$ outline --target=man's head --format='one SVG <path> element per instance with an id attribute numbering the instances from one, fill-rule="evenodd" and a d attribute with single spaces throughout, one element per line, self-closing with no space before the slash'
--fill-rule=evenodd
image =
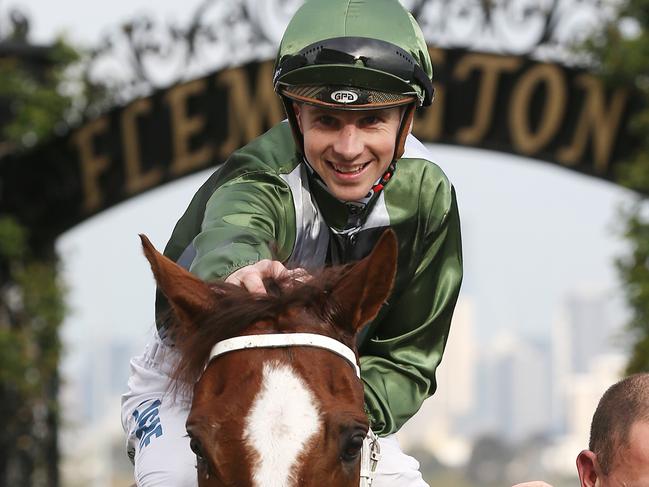
<path id="1" fill-rule="evenodd" d="M 330 168 L 338 164 L 337 159 L 324 167 L 311 159 L 314 150 L 322 155 L 321 147 L 313 148 L 307 145 L 310 137 L 304 115 L 316 107 L 342 121 L 359 120 L 378 114 L 398 114 L 396 129 L 382 135 L 391 137 L 391 154 L 386 165 L 381 157 L 381 166 L 387 166 L 402 155 L 406 136 L 411 127 L 414 110 L 417 106 L 429 105 L 433 99 L 432 66 L 424 38 L 416 22 L 397 0 L 374 0 L 370 2 L 357 0 L 308 0 L 297 12 L 287 27 L 278 52 L 273 83 L 282 98 L 299 149 L 328 186 L 333 177 L 345 173 L 341 171 L 335 174 L 320 174 L 321 167 Z M 364 163 L 363 157 L 351 160 L 349 169 Z M 333 194 L 341 199 L 349 199 L 340 194 Z M 341 176 L 339 183 L 343 185 L 345 176 Z M 371 184 L 365 188 L 365 193 L 372 188 Z M 355 123 L 346 126 L 359 126 Z"/>
<path id="2" fill-rule="evenodd" d="M 344 201 L 352 201 L 364 198 L 378 179 L 385 175 L 392 160 L 395 148 L 395 143 L 403 111 L 400 107 L 363 111 L 349 111 L 330 109 L 307 104 L 295 104 L 294 108 L 297 122 L 303 136 L 304 154 L 311 166 L 325 183 L 331 193 L 337 198 Z"/>
<path id="3" fill-rule="evenodd" d="M 617 383 L 608 389 L 601 399 L 595 412 L 592 423 L 589 450 L 582 451 L 577 458 L 577 465 L 582 487 L 643 487 L 649 485 L 649 374 L 645 373 L 631 376 Z"/>

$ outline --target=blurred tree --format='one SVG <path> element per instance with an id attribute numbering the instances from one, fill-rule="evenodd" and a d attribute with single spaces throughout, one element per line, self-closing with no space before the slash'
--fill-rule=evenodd
<path id="1" fill-rule="evenodd" d="M 427 449 L 422 447 L 418 447 L 407 452 L 419 461 L 420 467 L 420 471 L 424 479 L 426 479 L 430 482 L 434 478 L 445 472 L 448 468 L 440 462 L 436 456 Z"/>
<path id="2" fill-rule="evenodd" d="M 14 486 L 58 486 L 58 459 L 57 434 L 58 414 L 56 403 L 58 390 L 58 365 L 60 350 L 58 330 L 64 314 L 63 293 L 56 276 L 56 259 L 52 256 L 36 256 L 28 249 L 26 231 L 8 215 L 0 218 L 0 448 L 0 485 Z"/>
<path id="3" fill-rule="evenodd" d="M 27 230 L 12 215 L 0 214 L 0 486 L 32 486 L 55 487 L 59 485 L 58 464 L 58 416 L 57 399 L 59 384 L 58 368 L 61 346 L 59 338 L 59 328 L 64 316 L 63 289 L 57 277 L 57 258 L 52 244 L 39 248 L 32 248 Z M 13 11 L 11 18 L 13 29 L 0 38 L 0 165 L 5 154 L 27 148 L 65 128 L 70 120 L 80 117 L 92 97 L 98 96 L 97 90 L 86 82 L 81 71 L 70 70 L 80 58 L 79 52 L 61 40 L 50 46 L 33 46 L 28 43 L 29 23 L 25 17 Z"/>
<path id="4" fill-rule="evenodd" d="M 599 34 L 590 40 L 587 47 L 592 52 L 605 80 L 612 84 L 632 86 L 639 92 L 641 103 L 629 124 L 638 149 L 621 167 L 618 179 L 621 184 L 649 194 L 649 97 L 649 0 L 623 0 L 617 15 Z M 623 282 L 626 298 L 632 313 L 628 326 L 632 339 L 632 352 L 627 365 L 627 373 L 649 371 L 649 216 L 646 197 L 638 196 L 636 203 L 621 211 L 625 223 L 625 233 L 629 246 L 628 253 L 616 261 Z"/>
<path id="5" fill-rule="evenodd" d="M 56 40 L 52 45 L 38 46 L 28 43 L 29 22 L 25 17 L 13 11 L 12 16 L 13 30 L 0 39 L 0 159 L 9 152 L 30 148 L 50 137 L 63 134 L 70 125 L 77 124 L 88 114 L 95 115 L 112 103 L 115 96 L 101 81 L 91 80 L 89 73 L 94 54 L 92 50 L 82 51 L 70 45 L 63 39 Z"/>
<path id="6" fill-rule="evenodd" d="M 53 133 L 57 126 L 61 127 L 65 116 L 72 109 L 72 97 L 63 93 L 62 86 L 65 70 L 80 57 L 76 52 L 62 41 L 46 48 L 25 47 L 29 45 L 15 42 L 0 42 L 0 101 L 2 117 L 0 121 L 0 157 L 6 153 L 32 146 Z"/>
<path id="7" fill-rule="evenodd" d="M 626 374 L 649 371 L 649 218 L 643 208 L 647 203 L 643 201 L 623 211 L 626 219 L 626 235 L 630 248 L 627 254 L 618 260 L 617 265 L 623 280 L 627 302 L 630 306 L 632 314 L 628 324 L 632 339 L 632 352 L 627 364 Z"/>
<path id="8" fill-rule="evenodd" d="M 513 457 L 513 453 L 510 447 L 501 438 L 490 435 L 486 435 L 477 438 L 474 444 L 470 458 L 467 465 L 466 473 L 467 479 L 475 485 L 479 485 L 483 487 L 493 487 L 507 485 L 507 468 Z"/>

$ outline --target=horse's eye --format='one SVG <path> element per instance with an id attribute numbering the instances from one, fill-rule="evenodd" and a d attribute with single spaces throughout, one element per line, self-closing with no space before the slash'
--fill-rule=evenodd
<path id="1" fill-rule="evenodd" d="M 362 448 L 365 435 L 358 433 L 349 437 L 344 443 L 342 452 L 341 457 L 342 461 L 351 462 L 355 460 L 359 457 Z"/>
<path id="2" fill-rule="evenodd" d="M 198 471 L 199 476 L 209 479 L 212 474 L 212 470 L 208 462 L 205 457 L 202 446 L 199 440 L 191 436 L 190 443 L 190 448 L 196 457 L 196 467 Z"/>
<path id="3" fill-rule="evenodd" d="M 202 448 L 200 443 L 197 439 L 192 437 L 190 441 L 190 448 L 194 453 L 199 461 L 203 461 L 204 459 Z"/>

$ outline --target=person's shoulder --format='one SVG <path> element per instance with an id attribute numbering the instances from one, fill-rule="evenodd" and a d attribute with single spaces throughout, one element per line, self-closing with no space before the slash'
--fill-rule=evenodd
<path id="1" fill-rule="evenodd" d="M 278 174 L 290 173 L 300 162 L 290 127 L 288 122 L 284 121 L 279 123 L 241 148 L 232 153 L 227 161 L 228 165 L 236 166 L 239 171 L 255 171 L 270 172 Z"/>
<path id="2" fill-rule="evenodd" d="M 409 173 L 420 180 L 423 185 L 428 186 L 432 184 L 441 184 L 445 186 L 451 186 L 449 179 L 441 167 L 433 161 L 433 156 L 428 148 L 410 133 L 407 137 L 404 149 L 404 153 L 398 162 L 399 171 Z"/>
<path id="3" fill-rule="evenodd" d="M 401 159 L 416 159 L 432 163 L 432 155 L 431 153 L 422 142 L 417 139 L 414 135 L 408 134 L 406 138 L 404 149 L 404 153 Z"/>
<path id="4" fill-rule="evenodd" d="M 404 155 L 397 163 L 395 174 L 395 184 L 386 185 L 386 198 L 391 203 L 397 205 L 408 205 L 416 209 L 417 214 L 426 221 L 427 227 L 432 229 L 431 234 L 443 222 L 451 211 L 455 211 L 455 189 L 445 173 L 438 165 L 433 162 L 431 152 L 418 140 L 410 134 L 406 141 Z"/>

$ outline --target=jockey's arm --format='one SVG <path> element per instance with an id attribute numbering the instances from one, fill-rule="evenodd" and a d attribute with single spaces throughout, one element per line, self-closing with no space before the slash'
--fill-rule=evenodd
<path id="1" fill-rule="evenodd" d="M 462 263 L 459 219 L 454 193 L 449 183 L 441 186 L 429 216 L 430 225 L 427 232 L 425 252 L 417 257 L 418 263 L 413 276 L 390 298 L 383 317 L 379 316 L 378 323 L 370 325 L 369 336 L 361 346 L 361 376 L 365 384 L 365 400 L 372 427 L 381 437 L 395 432 L 418 411 L 424 400 L 436 391 L 435 372 L 442 358 L 462 277 Z"/>
<path id="2" fill-rule="evenodd" d="M 280 179 L 267 175 L 245 175 L 226 183 L 215 191 L 206 205 L 201 230 L 193 242 L 196 252 L 190 270 L 204 280 L 224 279 L 229 282 L 243 286 L 253 292 L 261 291 L 259 284 L 264 277 L 278 277 L 286 271 L 283 263 L 291 253 L 294 241 L 293 228 L 282 223 L 295 217 L 286 213 L 292 211 L 292 206 L 283 200 L 291 200 L 289 195 L 278 199 L 274 193 L 281 191 L 283 183 Z"/>

